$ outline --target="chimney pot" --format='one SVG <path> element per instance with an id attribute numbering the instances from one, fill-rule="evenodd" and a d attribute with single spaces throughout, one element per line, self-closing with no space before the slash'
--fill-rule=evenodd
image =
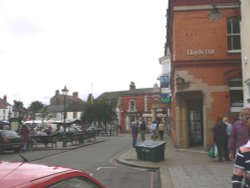
<path id="1" fill-rule="evenodd" d="M 131 82 L 130 85 L 130 90 L 132 90 L 136 89 L 135 83 L 133 82 Z"/>

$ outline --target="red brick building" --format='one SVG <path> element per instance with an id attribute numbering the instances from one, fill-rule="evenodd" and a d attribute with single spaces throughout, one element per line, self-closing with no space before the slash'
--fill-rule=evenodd
<path id="1" fill-rule="evenodd" d="M 164 107 L 161 102 L 160 99 L 160 89 L 156 84 L 154 87 L 150 88 L 143 88 L 137 89 L 133 81 L 128 88 L 130 89 L 125 91 L 107 92 L 98 97 L 99 98 L 113 99 L 117 100 L 117 107 L 118 105 L 117 112 L 118 120 L 117 124 L 121 127 L 122 131 L 125 132 L 130 131 L 130 125 L 132 121 L 139 119 L 139 117 L 143 117 L 145 120 L 147 125 L 149 126 L 150 125 L 152 121 L 165 116 Z"/>
<path id="2" fill-rule="evenodd" d="M 166 56 L 170 56 L 171 72 L 171 92 L 172 96 L 171 111 L 171 129 L 172 135 L 176 142 L 176 146 L 183 148 L 194 146 L 202 146 L 206 150 L 209 148 L 213 138 L 212 129 L 218 116 L 224 116 L 235 117 L 241 109 L 243 105 L 241 69 L 240 38 L 239 23 L 240 19 L 239 14 L 239 0 L 188 0 L 171 0 L 169 2 L 167 31 Z"/>

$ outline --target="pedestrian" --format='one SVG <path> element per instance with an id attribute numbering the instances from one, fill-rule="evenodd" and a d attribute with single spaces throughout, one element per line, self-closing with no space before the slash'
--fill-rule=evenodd
<path id="1" fill-rule="evenodd" d="M 232 183 L 232 187 L 235 188 L 241 188 L 242 186 L 242 182 L 244 182 L 244 188 L 250 187 L 250 167 L 249 163 L 250 159 L 250 139 L 249 139 L 247 143 L 243 146 L 240 147 L 237 152 L 233 170 Z M 246 123 L 248 136 L 250 138 L 250 118 L 249 118 Z M 245 181 L 241 181 L 243 180 L 244 177 L 245 179 Z"/>
<path id="2" fill-rule="evenodd" d="M 154 140 L 156 140 L 156 139 L 158 135 L 157 133 L 158 133 L 157 129 L 157 125 L 156 121 L 153 121 L 150 127 L 151 134 L 151 138 Z"/>
<path id="3" fill-rule="evenodd" d="M 138 131 L 138 123 L 135 121 L 134 120 L 131 124 L 131 128 L 132 140 L 132 146 L 135 147 L 137 143 Z"/>
<path id="4" fill-rule="evenodd" d="M 229 159 L 232 160 L 234 159 L 235 155 L 236 152 L 237 154 L 237 149 L 242 146 L 246 144 L 248 141 L 249 136 L 248 138 L 246 123 L 247 121 L 250 117 L 250 108 L 248 107 L 242 109 L 239 116 L 239 120 L 233 123 L 231 133 L 229 139 L 228 145 L 229 151 Z"/>
<path id="5" fill-rule="evenodd" d="M 145 120 L 144 120 L 142 116 L 139 123 L 140 137 L 142 142 L 145 141 L 146 126 Z"/>
<path id="6" fill-rule="evenodd" d="M 162 120 L 161 120 L 158 126 L 158 131 L 160 139 L 161 140 L 163 140 L 165 130 L 165 126 Z"/>
<path id="7" fill-rule="evenodd" d="M 217 121 L 214 127 L 214 141 L 217 147 L 219 160 L 220 162 L 223 161 L 223 157 L 225 160 L 229 160 L 229 154 L 227 146 L 227 142 L 228 138 L 227 139 L 226 125 L 223 121 L 222 117 L 218 117 L 217 120 Z"/>
<path id="8" fill-rule="evenodd" d="M 232 128 L 232 124 L 229 122 L 227 117 L 224 117 L 223 120 L 223 122 L 227 125 L 226 128 L 227 135 L 228 139 L 229 140 Z"/>
<path id="9" fill-rule="evenodd" d="M 19 135 L 21 135 L 23 138 L 25 143 L 24 144 L 23 149 L 24 151 L 29 150 L 30 135 L 28 127 L 24 125 L 23 124 L 20 130 Z"/>

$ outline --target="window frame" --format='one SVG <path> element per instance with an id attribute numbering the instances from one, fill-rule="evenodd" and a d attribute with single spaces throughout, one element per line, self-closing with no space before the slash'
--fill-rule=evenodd
<path id="1" fill-rule="evenodd" d="M 130 99 L 129 101 L 128 108 L 129 106 L 128 111 L 131 112 L 135 112 L 136 110 L 136 101 L 134 99 Z M 133 106 L 132 104 L 133 102 Z"/>
<path id="2" fill-rule="evenodd" d="M 228 53 L 240 53 L 241 51 L 241 43 L 240 26 L 240 21 L 239 17 L 235 16 L 231 17 L 228 17 L 227 20 L 227 45 Z M 239 47 L 238 48 L 236 43 L 235 45 L 234 41 L 235 37 L 237 39 L 236 37 L 238 37 L 238 41 L 237 42 L 239 43 Z M 237 25 L 236 25 L 235 21 L 238 21 Z M 238 32 L 233 31 L 235 30 L 238 30 Z M 237 29 L 234 28 L 237 26 Z M 230 26 L 230 30 L 229 32 L 229 28 Z M 230 45 L 229 43 L 230 40 Z"/>
<path id="3" fill-rule="evenodd" d="M 231 110 L 232 112 L 236 112 L 240 111 L 240 110 L 243 106 L 244 102 L 243 95 L 243 91 L 242 80 L 241 78 L 232 78 L 231 80 L 230 78 L 229 85 L 230 102 Z M 231 99 L 233 98 L 231 94 L 234 93 L 236 92 L 234 91 L 237 91 L 242 92 L 241 98 L 242 98 L 240 102 L 238 101 L 238 97 L 236 98 L 237 100 Z"/>

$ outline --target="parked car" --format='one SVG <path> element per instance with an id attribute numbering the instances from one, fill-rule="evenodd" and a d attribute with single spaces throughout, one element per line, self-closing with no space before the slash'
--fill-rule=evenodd
<path id="1" fill-rule="evenodd" d="M 106 186 L 101 183 L 96 179 L 92 177 L 86 173 L 82 171 L 70 168 L 48 165 L 37 164 L 26 162 L 16 162 L 0 161 L 0 185 L 4 185 L 5 188 L 36 188 L 40 187 L 53 188 L 106 188 Z"/>
<path id="2" fill-rule="evenodd" d="M 99 134 L 102 130 L 102 128 L 93 127 L 89 127 L 85 130 L 88 132 L 96 132 L 94 133 Z"/>
<path id="3" fill-rule="evenodd" d="M 0 153 L 3 153 L 5 151 L 11 151 L 20 152 L 24 144 L 24 140 L 17 132 L 10 130 L 0 130 Z"/>

